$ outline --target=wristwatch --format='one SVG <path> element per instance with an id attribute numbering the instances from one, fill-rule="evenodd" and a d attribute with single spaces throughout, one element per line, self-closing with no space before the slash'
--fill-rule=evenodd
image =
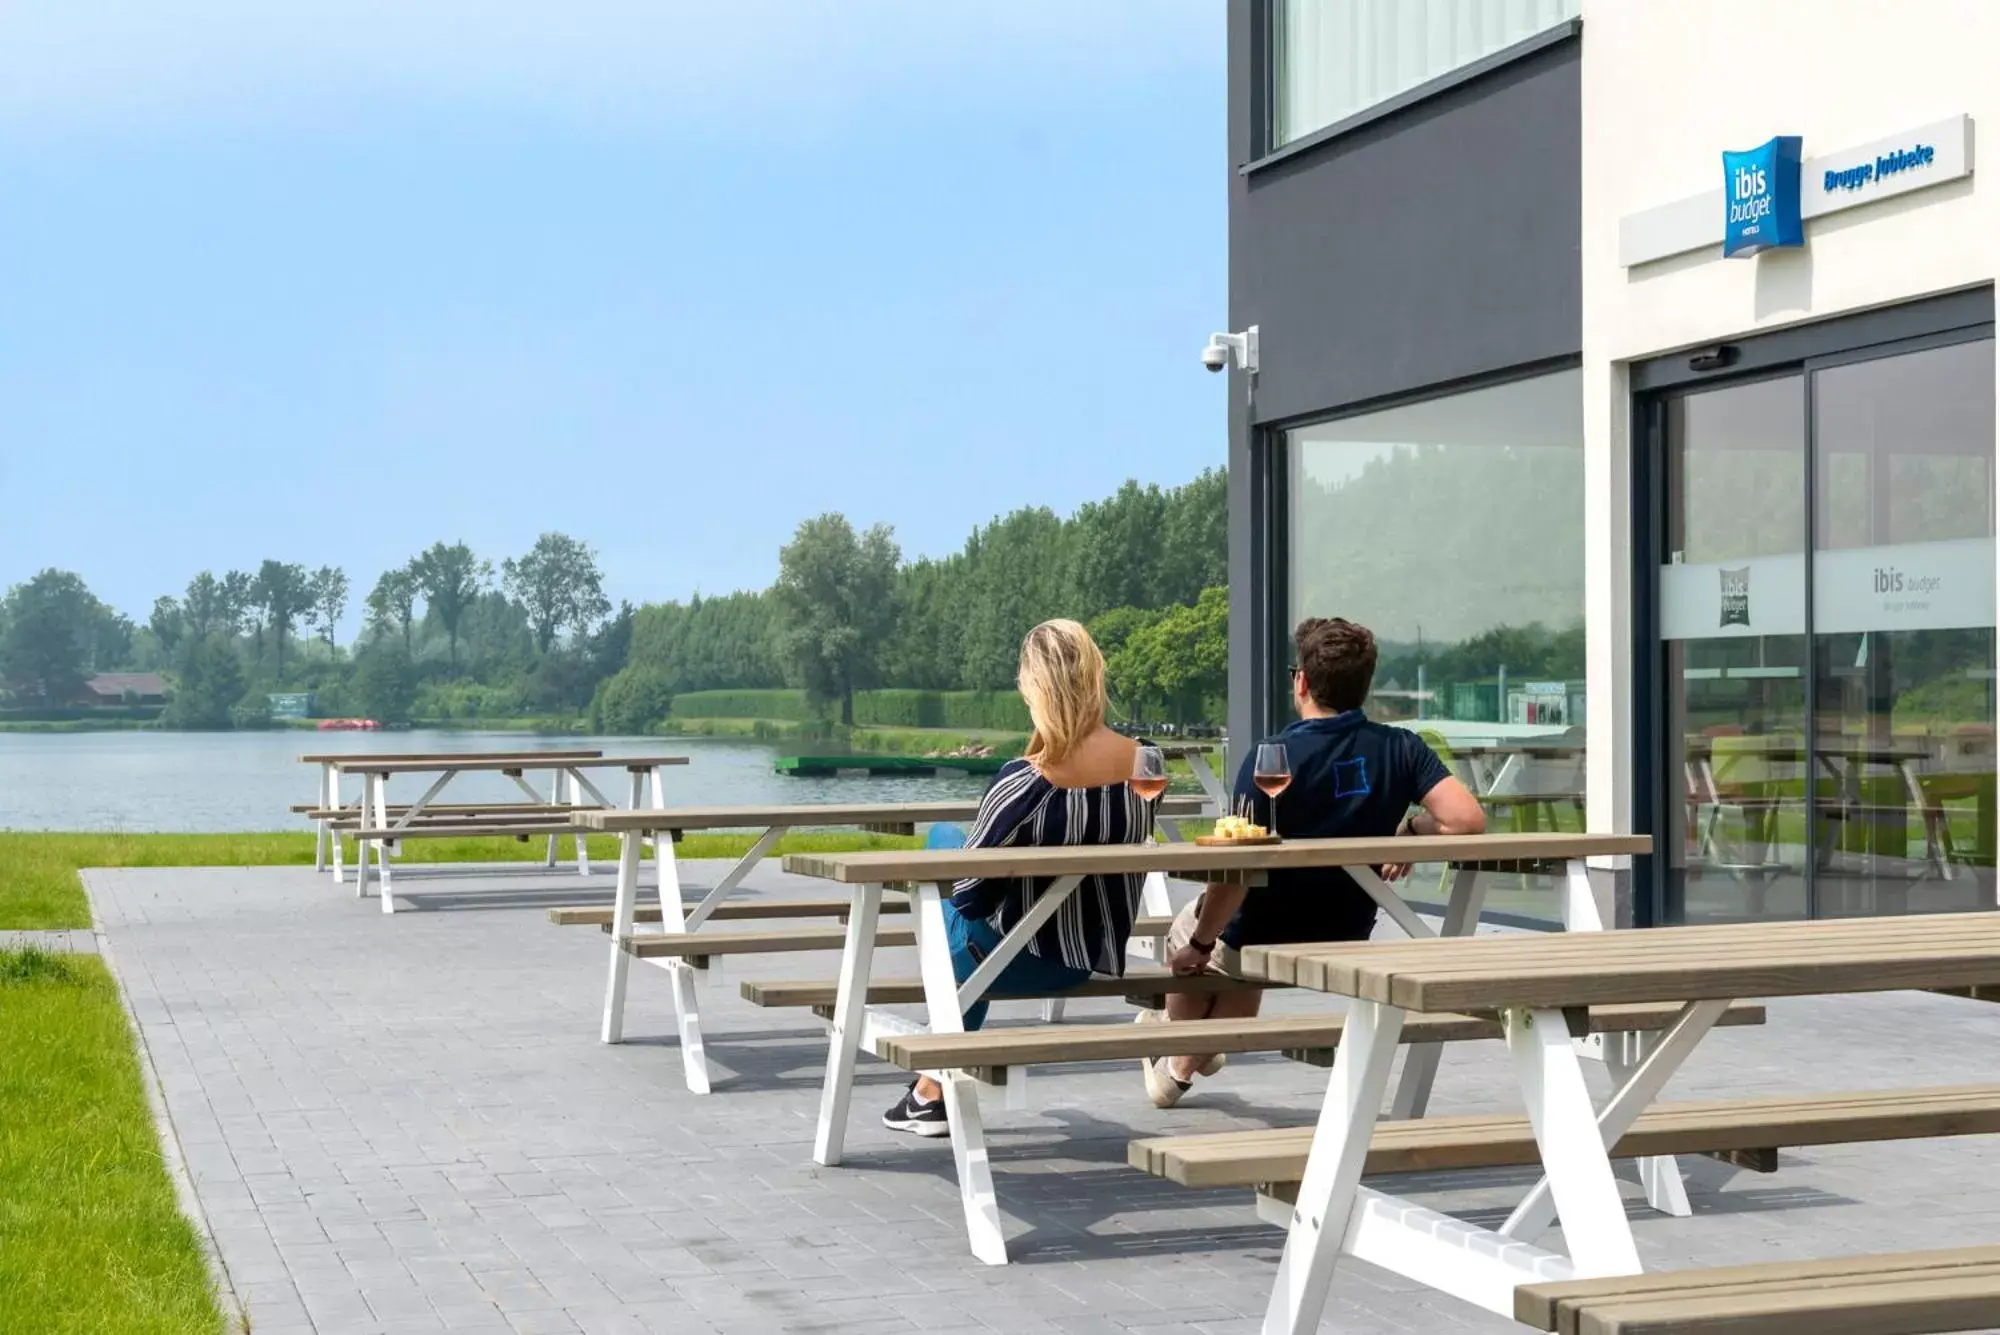
<path id="1" fill-rule="evenodd" d="M 1205 943 L 1191 937 L 1188 943 L 1188 947 L 1203 955 L 1210 955 L 1218 942 L 1212 940 Z"/>

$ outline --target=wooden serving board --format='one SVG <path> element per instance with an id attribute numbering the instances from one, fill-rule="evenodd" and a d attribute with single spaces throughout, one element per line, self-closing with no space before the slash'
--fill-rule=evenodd
<path id="1" fill-rule="evenodd" d="M 1278 844 L 1283 841 L 1276 834 L 1267 834 L 1262 836 L 1247 838 L 1235 838 L 1206 835 L 1197 836 L 1193 841 L 1196 845 L 1206 847 L 1246 847 Z"/>

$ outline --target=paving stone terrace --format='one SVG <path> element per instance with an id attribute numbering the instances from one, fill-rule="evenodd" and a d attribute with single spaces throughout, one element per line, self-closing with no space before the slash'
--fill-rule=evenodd
<path id="1" fill-rule="evenodd" d="M 1325 1072 L 1272 1057 L 1240 1059 L 1171 1113 L 1146 1103 L 1135 1062 L 1034 1072 L 1035 1111 L 1009 1114 L 989 1100 L 997 1183 L 1015 1265 L 988 1269 L 967 1254 L 947 1143 L 891 1134 L 876 1119 L 901 1089 L 898 1072 L 864 1060 L 846 1166 L 818 1169 L 809 1157 L 825 1038 L 806 1012 L 761 1012 L 734 995 L 741 976 L 832 976 L 833 955 L 736 960 L 704 1003 L 717 1089 L 697 1098 L 681 1087 L 665 975 L 635 968 L 625 1046 L 597 1042 L 606 942 L 598 930 L 550 926 L 546 906 L 608 899 L 611 877 L 517 869 L 431 871 L 398 869 L 407 910 L 390 918 L 309 869 L 120 870 L 86 875 L 111 960 L 127 988 L 205 1219 L 256 1335 L 387 1332 L 806 1332 L 1213 1333 L 1254 1331 L 1271 1286 L 1282 1234 L 1256 1221 L 1246 1192 L 1191 1192 L 1124 1167 L 1131 1136 L 1310 1122 L 1325 1087 Z M 1643 1260 L 1659 1268 L 2000 1242 L 2000 1145 L 1990 1138 L 1789 1152 L 1775 1177 L 1689 1160 L 1693 1219 L 1661 1218 L 1626 1187 Z M 2000 1049 L 2000 1005 L 1899 994 L 1772 1003 L 1768 1028 L 1716 1032 L 1669 1089 L 1670 1098 L 1991 1081 Z M 1519 1331 L 1520 1327 L 1351 1261 L 1336 1278 L 1327 1328 L 1369 1334 Z M 1449 1048 L 1438 1080 L 1437 1111 L 1506 1110 L 1514 1092 L 1498 1043 Z M 1397 1180 L 1439 1208 L 1496 1224 L 1533 1175 L 1514 1171 Z M 1130 1011 L 1110 1001 L 1072 1006 L 1072 1019 L 1121 1019 Z M 750 882 L 760 892 L 812 890 L 771 868 Z M 1329 999 L 1290 993 L 1277 1007 L 1326 1006 Z M 1017 1003 L 996 1007 L 995 1024 L 1034 1014 Z M 909 952 L 889 952 L 883 969 L 911 973 Z"/>

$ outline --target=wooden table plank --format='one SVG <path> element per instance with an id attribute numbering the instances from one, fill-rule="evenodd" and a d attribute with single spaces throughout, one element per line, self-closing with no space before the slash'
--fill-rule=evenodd
<path id="1" fill-rule="evenodd" d="M 915 1068 L 1033 1065 L 1171 1055 L 1277 1051 L 1330 1047 L 1340 1042 L 1347 1018 L 1338 1011 L 1218 1020 L 1187 1020 L 1165 1025 L 1085 1024 L 995 1028 L 969 1033 L 913 1034 L 884 1037 L 877 1050 L 887 1060 Z M 1404 1030 L 1403 1043 L 1501 1038 L 1504 1030 L 1495 1017 L 1445 1014 L 1413 1018 Z M 1679 1014 L 1679 1006 L 1659 1004 L 1605 1007 L 1590 1010 L 1585 1028 L 1592 1033 L 1657 1031 L 1670 1027 Z M 1738 1003 L 1717 1022 L 1725 1026 L 1764 1024 L 1766 1017 L 1763 1006 Z"/>
<path id="2" fill-rule="evenodd" d="M 348 752 L 300 755 L 299 762 L 309 764 L 331 764 L 351 761 L 388 762 L 449 762 L 461 759 L 593 759 L 605 754 L 599 749 L 527 751 L 398 753 L 388 752 Z"/>
<path id="3" fill-rule="evenodd" d="M 1376 866 L 1390 862 L 1471 864 L 1569 860 L 1588 857 L 1641 855 L 1651 850 L 1648 836 L 1530 833 L 1364 839 L 1305 839 L 1242 847 L 1203 847 L 1191 844 L 1111 845 L 788 855 L 783 865 L 788 872 L 846 883 L 933 882 L 979 877 L 1047 877 L 1076 874 L 1108 874 L 1158 871 L 1222 876 L 1287 869 L 1344 866 Z"/>
<path id="4" fill-rule="evenodd" d="M 636 810 L 602 809 L 581 813 L 581 818 L 591 829 L 617 833 L 699 829 L 821 825 L 899 824 L 971 821 L 978 814 L 978 800 L 932 802 L 788 804 L 678 807 Z M 1158 814 L 1172 818 L 1194 818 L 1204 813 L 1205 801 L 1192 797 L 1167 797 L 1160 802 Z"/>
<path id="5" fill-rule="evenodd" d="M 1613 1157 L 1629 1158 L 1671 1153 L 1716 1153 L 1755 1148 L 1789 1148 L 2000 1132 L 2000 1084 L 1912 1090 L 1855 1091 L 1829 1095 L 1796 1094 L 1764 1099 L 1717 1100 L 1657 1105 L 1643 1113 L 1612 1150 Z M 1140 1139 L 1128 1146 L 1128 1161 L 1143 1170 L 1191 1187 L 1297 1182 L 1302 1177 L 1315 1128 L 1305 1127 Z M 1367 1172 L 1447 1171 L 1535 1162 L 1538 1156 L 1531 1123 L 1523 1114 L 1474 1114 L 1377 1123 L 1373 1136 Z"/>
<path id="6" fill-rule="evenodd" d="M 1244 968 L 1264 978 L 1423 1011 L 1491 1010 L 1517 1006 L 1551 1008 L 1623 1002 L 1718 999 L 2000 984 L 2000 913 L 1915 916 L 1843 922 L 1767 923 L 1622 932 L 1471 938 L 1342 946 L 1254 947 L 1244 952 Z"/>
<path id="7" fill-rule="evenodd" d="M 1917 917 L 1825 920 L 1787 924 L 1730 924 L 1616 933 L 1592 949 L 1593 957 L 1607 962 L 1618 955 L 1640 963 L 1656 963 L 1674 954 L 1697 960 L 1784 950 L 1792 956 L 1863 941 L 1934 940 L 1941 931 L 1940 917 L 1961 924 L 1967 915 L 1932 915 Z M 1370 969 L 1393 968 L 1407 961 L 1434 967 L 1477 968 L 1481 963 L 1504 960 L 1510 969 L 1523 970 L 1550 959 L 1573 960 L 1576 947 L 1561 944 L 1558 934 L 1496 935 L 1466 939 L 1446 966 L 1425 941 L 1302 943 L 1248 948 L 1243 966 L 1275 981 L 1290 983 L 1317 977 L 1327 961 L 1339 960 Z M 1759 933 L 1762 928 L 1782 928 L 1782 938 L 1766 941 Z"/>
<path id="8" fill-rule="evenodd" d="M 1762 1287 L 1790 1288 L 1852 1277 L 1859 1281 L 1894 1273 L 1950 1272 L 1962 1268 L 1982 1270 L 2000 1266 L 2000 1247 L 1986 1246 L 1919 1253 L 1906 1253 L 1708 1268 L 1694 1271 L 1652 1272 L 1643 1275 L 1522 1285 L 1516 1292 L 1515 1319 L 1543 1330 L 1556 1328 L 1558 1309 L 1606 1299 L 1677 1295 L 1700 1291 L 1751 1290 Z"/>
<path id="9" fill-rule="evenodd" d="M 349 756 L 328 762 L 343 773 L 365 773 L 383 775 L 446 772 L 486 772 L 514 770 L 648 768 L 684 765 L 690 762 L 686 756 L 653 755 L 578 757 L 530 753 L 518 755 L 485 755 L 402 761 L 381 760 L 364 755 Z"/>

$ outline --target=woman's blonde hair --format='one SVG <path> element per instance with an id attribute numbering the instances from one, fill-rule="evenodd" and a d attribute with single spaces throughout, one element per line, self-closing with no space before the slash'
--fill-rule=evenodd
<path id="1" fill-rule="evenodd" d="M 1104 658 L 1085 628 L 1074 620 L 1056 619 L 1037 625 L 1025 638 L 1021 651 L 1018 684 L 1034 725 L 1025 756 L 1038 766 L 1061 763 L 1103 723 L 1107 707 Z"/>

